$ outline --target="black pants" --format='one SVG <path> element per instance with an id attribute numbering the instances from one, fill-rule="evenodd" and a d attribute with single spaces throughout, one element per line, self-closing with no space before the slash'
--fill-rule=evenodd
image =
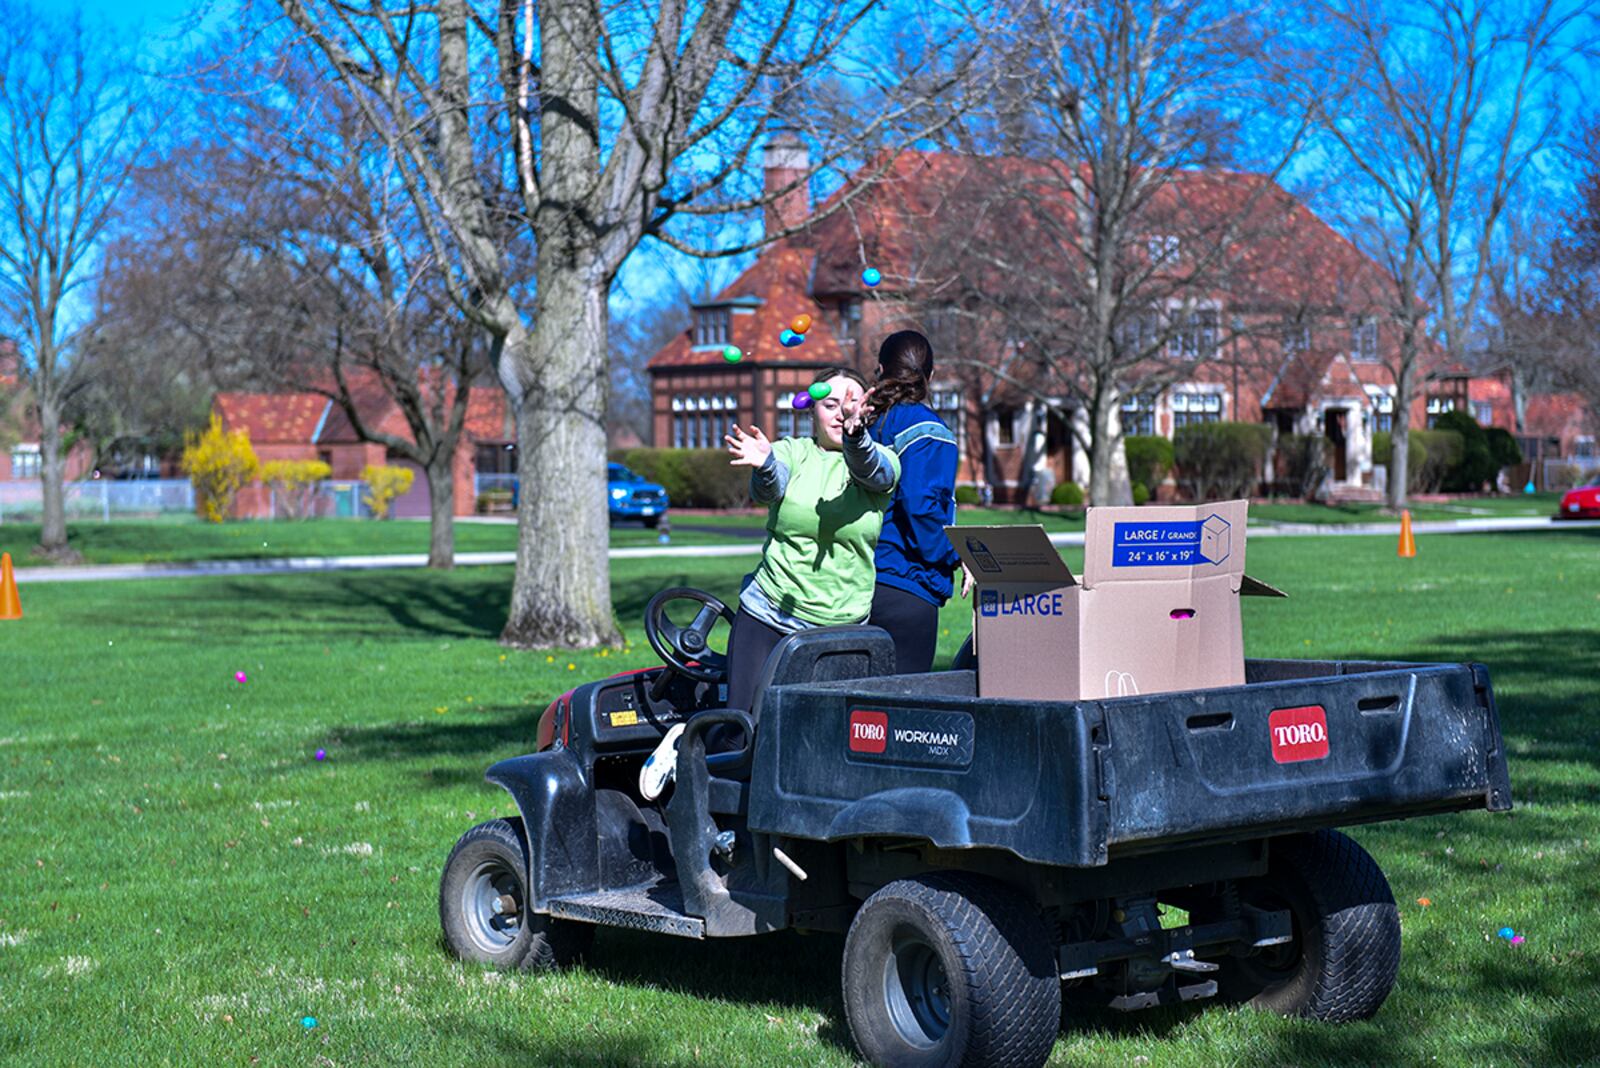
<path id="1" fill-rule="evenodd" d="M 878 583 L 875 587 L 869 624 L 883 628 L 893 638 L 896 658 L 896 671 L 900 674 L 925 673 L 931 669 L 937 640 L 939 608 L 914 594 Z"/>
<path id="2" fill-rule="evenodd" d="M 729 683 L 727 707 L 748 711 L 752 709 L 763 670 L 769 655 L 785 634 L 773 628 L 755 617 L 741 607 L 737 611 L 730 635 L 728 648 L 729 664 Z"/>

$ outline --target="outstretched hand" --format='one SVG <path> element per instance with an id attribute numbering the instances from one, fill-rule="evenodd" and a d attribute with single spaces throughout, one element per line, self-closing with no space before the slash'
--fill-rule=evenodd
<path id="1" fill-rule="evenodd" d="M 968 597 L 975 583 L 974 577 L 963 562 L 961 565 L 962 578 L 960 586 L 960 596 L 964 598 Z"/>
<path id="2" fill-rule="evenodd" d="M 724 439 L 731 457 L 730 464 L 734 466 L 750 466 L 758 468 L 762 466 L 772 451 L 771 443 L 758 426 L 751 425 L 748 434 L 735 423 L 730 432 Z"/>
<path id="3" fill-rule="evenodd" d="M 842 428 L 845 434 L 853 435 L 865 428 L 871 413 L 870 399 L 876 387 L 872 387 L 859 395 L 855 395 L 852 390 L 841 399 Z"/>

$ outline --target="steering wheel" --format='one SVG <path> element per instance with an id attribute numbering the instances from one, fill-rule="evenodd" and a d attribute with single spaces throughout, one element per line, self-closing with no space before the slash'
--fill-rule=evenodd
<path id="1" fill-rule="evenodd" d="M 719 683 L 727 680 L 728 662 L 726 655 L 712 651 L 707 642 L 719 616 L 732 624 L 735 614 L 717 598 L 703 591 L 685 586 L 661 590 L 649 602 L 645 611 L 645 634 L 652 648 L 671 671 L 698 682 Z M 680 627 L 667 618 L 664 608 L 669 603 L 680 599 L 694 601 L 701 606 L 690 625 Z"/>

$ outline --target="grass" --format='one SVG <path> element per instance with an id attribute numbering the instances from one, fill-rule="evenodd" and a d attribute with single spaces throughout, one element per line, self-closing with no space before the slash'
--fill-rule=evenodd
<path id="1" fill-rule="evenodd" d="M 216 525 L 185 517 L 68 523 L 69 543 L 88 564 L 160 563 L 208 560 L 425 553 L 428 547 L 428 524 L 414 521 L 378 522 L 350 519 L 319 519 L 300 522 L 248 520 Z M 728 544 L 762 537 L 766 513 L 749 510 L 721 513 L 673 513 L 669 543 L 676 545 Z M 1436 520 L 1521 515 L 1554 515 L 1558 496 L 1538 493 L 1530 497 L 1472 498 L 1450 503 L 1424 503 L 1412 509 L 1413 518 Z M 1337 506 L 1268 503 L 1252 505 L 1251 520 L 1305 524 L 1343 524 L 1393 521 L 1377 505 L 1357 504 Z M 1083 531 L 1083 515 L 1035 509 L 962 508 L 956 522 L 966 525 L 1042 524 L 1051 533 Z M 457 552 L 513 551 L 517 545 L 514 525 L 457 521 L 455 528 Z M 40 534 L 37 523 L 0 523 L 0 549 L 11 552 L 19 567 L 43 563 L 29 555 Z M 658 532 L 631 522 L 612 526 L 609 539 L 613 547 L 658 545 Z"/>
<path id="2" fill-rule="evenodd" d="M 615 603 L 634 646 L 620 653 L 508 652 L 494 643 L 510 581 L 507 568 L 25 586 L 23 620 L 0 625 L 0 1062 L 8 1065 L 245 1063 L 687 1065 L 851 1064 L 837 989 L 840 939 L 783 935 L 718 945 L 602 930 L 589 964 L 559 976 L 501 976 L 451 961 L 441 949 L 435 905 L 439 868 L 455 837 L 476 821 L 514 810 L 480 775 L 489 762 L 526 750 L 542 705 L 573 683 L 653 661 L 636 623 L 651 592 L 678 583 L 733 594 L 743 562 L 637 560 L 614 564 Z M 1345 1064 L 1550 1065 L 1600 1062 L 1600 1028 L 1591 1005 L 1600 977 L 1600 933 L 1592 904 L 1600 873 L 1600 534 L 1577 531 L 1422 539 L 1416 560 L 1397 560 L 1391 538 L 1277 539 L 1250 546 L 1251 572 L 1290 591 L 1290 600 L 1245 602 L 1249 654 L 1485 661 L 1494 672 L 1517 809 L 1508 817 L 1476 813 L 1362 827 L 1354 832 L 1385 868 L 1401 906 L 1407 947 L 1397 988 L 1375 1021 L 1334 1028 L 1200 1006 L 1072 1021 L 1055 1048 L 1052 1065 L 1304 1066 Z M 942 656 L 965 634 L 965 604 L 945 609 Z M 1513 948 L 1492 935 L 1507 923 L 1528 937 Z"/>
<path id="3" fill-rule="evenodd" d="M 423 521 L 378 522 L 354 519 L 317 519 L 302 521 L 239 520 L 219 525 L 184 517 L 68 523 L 68 542 L 90 564 L 157 563 L 222 559 L 274 559 L 290 557 L 427 553 L 430 527 Z M 517 529 L 511 523 L 455 522 L 456 552 L 515 551 Z M 42 563 L 28 555 L 39 539 L 39 524 L 0 523 L 0 549 L 11 552 L 19 567 Z M 612 546 L 656 545 L 659 533 L 634 522 L 611 527 Z M 708 544 L 728 540 L 717 535 L 682 530 L 671 533 L 672 544 Z"/>

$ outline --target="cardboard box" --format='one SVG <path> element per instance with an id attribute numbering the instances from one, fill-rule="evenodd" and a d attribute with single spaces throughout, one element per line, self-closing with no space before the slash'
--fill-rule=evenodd
<path id="1" fill-rule="evenodd" d="M 1243 684 L 1244 666 L 1239 596 L 1284 594 L 1244 575 L 1247 502 L 1240 500 L 1194 506 L 1089 509 L 1087 520 L 1084 575 L 1074 576 L 1040 526 L 946 527 L 947 535 L 975 579 L 974 632 L 979 696 L 1057 700 L 1114 697 Z"/>

